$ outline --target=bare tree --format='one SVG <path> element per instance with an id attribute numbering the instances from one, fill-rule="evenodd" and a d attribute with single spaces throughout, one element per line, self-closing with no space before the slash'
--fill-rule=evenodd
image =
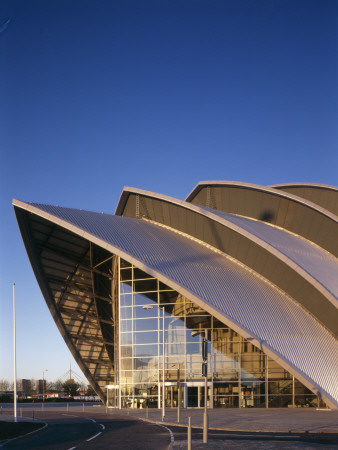
<path id="1" fill-rule="evenodd" d="M 5 379 L 1 379 L 0 382 L 0 392 L 4 392 L 9 391 L 11 386 L 9 381 Z"/>
<path id="2" fill-rule="evenodd" d="M 51 381 L 46 383 L 46 391 L 49 392 L 56 392 L 55 382 Z"/>
<path id="3" fill-rule="evenodd" d="M 37 384 L 35 379 L 31 379 L 30 382 L 31 380 L 30 386 L 31 384 L 30 389 L 31 391 L 28 393 L 33 394 L 37 392 Z"/>
<path id="4" fill-rule="evenodd" d="M 54 383 L 56 392 L 59 392 L 60 393 L 64 391 L 64 386 L 63 388 L 64 383 L 61 379 L 57 379 Z"/>

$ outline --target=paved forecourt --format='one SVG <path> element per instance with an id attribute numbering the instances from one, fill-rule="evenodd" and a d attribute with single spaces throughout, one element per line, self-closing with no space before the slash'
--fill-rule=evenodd
<path id="1" fill-rule="evenodd" d="M 232 408 L 227 409 L 208 409 L 209 427 L 223 430 L 242 431 L 296 432 L 321 433 L 338 433 L 338 410 L 298 408 L 292 409 L 252 409 L 244 408 L 240 409 Z M 162 411 L 158 409 L 143 409 L 131 410 L 123 410 L 124 413 L 145 419 L 170 425 L 177 425 L 177 409 L 166 409 L 166 415 L 162 422 Z M 180 409 L 180 425 L 187 426 L 189 416 L 191 419 L 191 425 L 194 427 L 203 427 L 203 409 Z M 112 414 L 116 414 L 120 410 L 112 410 Z"/>

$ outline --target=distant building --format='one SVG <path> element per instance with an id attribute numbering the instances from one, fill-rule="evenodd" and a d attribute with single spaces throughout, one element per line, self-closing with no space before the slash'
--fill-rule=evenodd
<path id="1" fill-rule="evenodd" d="M 48 307 L 67 345 L 93 388 L 103 401 L 114 407 L 161 407 L 161 391 L 164 383 L 166 405 L 177 407 L 179 388 L 182 407 L 202 407 L 206 398 L 209 407 L 293 407 L 328 406 L 338 409 L 338 311 L 338 188 L 313 184 L 290 184 L 267 187 L 242 183 L 217 181 L 199 183 L 185 201 L 137 189 L 124 188 L 115 215 L 45 205 L 13 201 L 18 222 L 30 261 Z M 202 360 L 203 338 L 208 340 L 208 351 Z M 207 393 L 204 392 L 204 375 L 207 375 Z"/>
<path id="2" fill-rule="evenodd" d="M 38 380 L 37 381 L 37 394 L 41 394 L 46 393 L 46 380 L 40 380 L 42 379 Z"/>
<path id="3" fill-rule="evenodd" d="M 19 383 L 19 391 L 20 391 L 22 395 L 27 395 L 32 393 L 32 385 L 31 380 L 25 379 L 21 379 Z"/>

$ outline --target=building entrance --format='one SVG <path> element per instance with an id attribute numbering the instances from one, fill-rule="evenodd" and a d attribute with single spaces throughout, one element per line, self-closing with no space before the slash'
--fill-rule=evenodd
<path id="1" fill-rule="evenodd" d="M 205 386 L 204 382 L 189 382 L 184 384 L 184 400 L 183 407 L 200 408 L 204 407 L 205 397 Z M 213 407 L 210 403 L 212 383 L 208 382 L 207 394 L 208 408 Z"/>
<path id="2" fill-rule="evenodd" d="M 198 393 L 199 387 L 187 387 L 188 407 L 199 407 L 199 397 Z"/>
<path id="3" fill-rule="evenodd" d="M 166 390 L 165 394 L 166 400 L 166 407 L 173 408 L 177 407 L 178 405 L 178 389 L 176 383 L 171 385 L 166 385 Z M 181 390 L 180 398 L 181 400 L 181 407 L 182 405 L 182 388 L 180 388 Z"/>
<path id="4" fill-rule="evenodd" d="M 106 386 L 107 398 L 107 405 L 108 407 L 117 408 L 119 407 L 119 386 L 117 385 L 108 385 Z"/>

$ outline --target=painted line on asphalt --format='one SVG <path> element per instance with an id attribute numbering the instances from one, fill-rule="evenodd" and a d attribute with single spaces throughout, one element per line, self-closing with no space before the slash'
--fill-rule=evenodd
<path id="1" fill-rule="evenodd" d="M 103 433 L 101 432 L 100 432 L 95 435 L 88 439 L 87 438 L 87 442 L 88 442 L 94 439 Z"/>
<path id="2" fill-rule="evenodd" d="M 99 424 L 102 428 L 102 430 L 105 430 L 105 426 L 103 424 Z"/>
<path id="3" fill-rule="evenodd" d="M 85 418 L 88 420 L 93 421 L 91 422 L 96 423 L 96 420 L 89 418 Z"/>
<path id="4" fill-rule="evenodd" d="M 75 447 L 73 447 L 67 450 L 73 450 L 77 448 Z"/>
<path id="5" fill-rule="evenodd" d="M 169 432 L 171 440 L 171 445 L 170 443 L 171 447 L 174 443 L 174 435 L 172 431 L 167 427 L 163 425 L 160 424 L 156 424 L 159 426 L 164 428 Z"/>

